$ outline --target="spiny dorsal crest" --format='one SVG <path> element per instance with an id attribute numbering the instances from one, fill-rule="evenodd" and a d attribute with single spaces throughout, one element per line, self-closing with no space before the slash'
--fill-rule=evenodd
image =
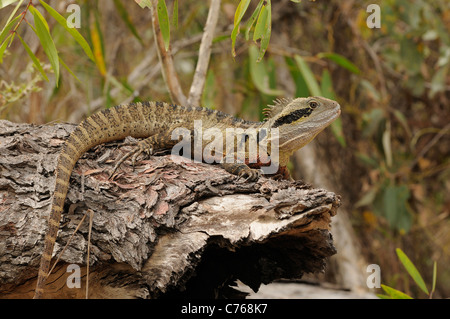
<path id="1" fill-rule="evenodd" d="M 263 109 L 264 119 L 267 120 L 273 117 L 281 112 L 288 104 L 292 102 L 292 98 L 279 98 L 273 101 L 275 105 L 269 105 L 265 108 Z"/>

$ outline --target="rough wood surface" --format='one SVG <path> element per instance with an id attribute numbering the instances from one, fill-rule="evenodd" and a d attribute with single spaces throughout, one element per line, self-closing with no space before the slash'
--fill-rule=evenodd
<path id="1" fill-rule="evenodd" d="M 238 279 L 256 291 L 260 285 L 282 278 L 300 278 L 304 273 L 324 271 L 326 257 L 335 254 L 330 228 L 331 217 L 335 215 L 340 202 L 337 195 L 322 189 L 315 189 L 300 182 L 276 181 L 262 177 L 257 183 L 236 182 L 236 178 L 217 166 L 199 163 L 175 163 L 168 154 L 138 161 L 134 171 L 127 161 L 122 165 L 115 181 L 108 181 L 108 173 L 117 158 L 132 146 L 119 142 L 95 147 L 81 158 L 74 169 L 56 247 L 56 255 L 61 251 L 84 214 L 89 208 L 94 212 L 91 245 L 89 298 L 217 297 L 242 296 L 230 287 Z M 32 296 L 43 242 L 54 180 L 53 175 L 59 148 L 76 125 L 64 124 L 37 126 L 0 121 L 0 295 L 5 298 L 27 298 Z M 85 264 L 87 250 L 88 222 L 84 222 L 49 279 L 45 298 L 84 298 Z M 67 267 L 71 264 L 81 265 L 82 289 L 67 287 Z"/>

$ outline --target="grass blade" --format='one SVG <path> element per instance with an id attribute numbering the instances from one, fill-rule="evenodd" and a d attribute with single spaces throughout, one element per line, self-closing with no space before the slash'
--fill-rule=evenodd
<path id="1" fill-rule="evenodd" d="M 391 299 L 413 299 L 413 298 L 406 294 L 400 291 L 385 285 L 381 284 L 381 288 L 388 294 Z"/>
<path id="2" fill-rule="evenodd" d="M 432 289 L 430 295 L 430 299 L 435 290 L 436 285 L 437 273 L 437 265 L 436 261 L 434 261 L 433 268 L 433 274 L 432 285 Z"/>
<path id="3" fill-rule="evenodd" d="M 397 248 L 396 251 L 398 257 L 409 274 L 420 288 L 423 291 L 429 296 L 429 292 L 422 277 L 417 269 L 411 261 L 403 251 L 399 248 Z"/>

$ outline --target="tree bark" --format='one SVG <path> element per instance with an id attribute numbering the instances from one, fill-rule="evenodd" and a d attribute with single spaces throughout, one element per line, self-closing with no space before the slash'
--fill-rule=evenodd
<path id="1" fill-rule="evenodd" d="M 301 182 L 278 181 L 262 177 L 255 183 L 239 181 L 218 166 L 191 162 L 175 163 L 170 155 L 152 157 L 138 162 L 134 171 L 128 162 L 123 163 L 116 178 L 108 181 L 108 174 L 118 158 L 133 146 L 120 142 L 97 146 L 82 156 L 74 169 L 57 240 L 54 259 L 60 253 L 87 210 L 94 211 L 91 239 L 89 287 L 89 298 L 228 297 L 242 297 L 246 295 L 233 288 L 235 281 L 239 280 L 256 291 L 262 283 L 266 284 L 280 278 L 299 278 L 305 273 L 324 272 L 327 257 L 335 253 L 330 228 L 331 217 L 335 215 L 340 204 L 340 197 L 323 189 L 316 189 Z M 32 297 L 45 234 L 54 182 L 54 172 L 59 149 L 76 125 L 62 124 L 38 126 L 0 121 L 0 293 L 3 298 L 27 298 Z M 47 282 L 45 298 L 85 298 L 85 292 L 87 241 L 90 223 L 84 222 L 72 240 Z M 81 289 L 77 289 L 74 278 L 78 266 L 81 273 Z"/>

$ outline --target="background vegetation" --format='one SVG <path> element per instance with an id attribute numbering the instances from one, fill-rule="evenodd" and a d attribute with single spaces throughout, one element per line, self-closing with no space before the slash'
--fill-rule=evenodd
<path id="1" fill-rule="evenodd" d="M 395 251 L 398 246 L 408 255 L 428 283 L 432 281 L 433 261 L 437 261 L 437 279 L 435 297 L 450 296 L 450 175 L 450 4 L 447 0 L 323 1 L 250 1 L 246 11 L 238 4 L 246 1 L 223 0 L 213 43 L 211 59 L 200 104 L 253 120 L 262 119 L 262 109 L 278 97 L 321 95 L 336 99 L 342 107 L 341 119 L 317 139 L 332 170 L 338 190 L 349 211 L 365 257 L 371 263 L 379 264 L 382 270 L 382 283 L 416 297 L 427 297 L 405 273 Z M 162 75 L 152 31 L 150 12 L 131 1 L 44 1 L 66 18 L 68 4 L 78 4 L 81 8 L 80 36 L 72 34 L 38 1 L 32 1 L 36 10 L 29 7 L 29 1 L 23 1 L 17 12 L 13 12 L 19 1 L 3 0 L 0 4 L 0 29 L 8 25 L 8 18 L 16 19 L 0 37 L 0 119 L 40 124 L 56 121 L 77 122 L 99 109 L 130 101 L 147 100 L 171 101 Z M 166 1 L 171 48 L 182 91 L 188 92 L 194 74 L 201 37 L 209 7 L 208 1 Z M 368 29 L 366 8 L 373 3 L 381 6 L 381 28 Z M 47 23 L 51 38 L 45 37 Z M 81 41 L 83 36 L 91 53 Z M 52 52 L 52 42 L 58 53 Z"/>

